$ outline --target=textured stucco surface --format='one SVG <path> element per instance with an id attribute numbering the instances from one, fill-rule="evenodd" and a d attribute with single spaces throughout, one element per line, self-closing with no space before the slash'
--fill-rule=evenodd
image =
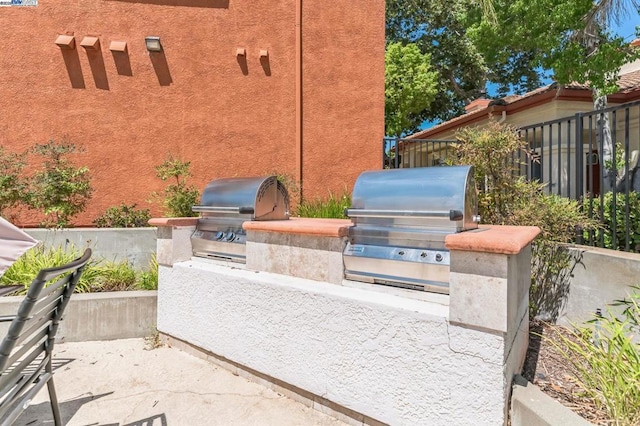
<path id="1" fill-rule="evenodd" d="M 203 261 L 189 261 L 174 264 L 173 268 L 161 266 L 158 302 L 158 330 L 173 336 L 380 421 L 392 424 L 467 425 L 497 425 L 504 423 L 504 341 L 502 336 L 453 325 L 447 322 L 448 308 L 440 304 L 403 298 L 388 294 L 266 273 L 235 269 Z"/>
<path id="2" fill-rule="evenodd" d="M 65 136 L 85 151 L 76 157 L 77 163 L 90 167 L 95 194 L 86 212 L 77 218 L 76 226 L 88 225 L 109 206 L 137 203 L 144 208 L 151 192 L 163 189 L 165 184 L 156 178 L 154 168 L 172 154 L 191 161 L 192 182 L 201 190 L 208 181 L 217 177 L 250 176 L 276 172 L 296 176 L 295 63 L 295 0 L 182 0 L 168 1 L 40 0 L 37 7 L 3 7 L 0 46 L 0 145 L 16 151 Z M 381 167 L 384 106 L 384 0 L 364 2 L 311 0 L 302 2 L 303 172 L 305 194 L 310 198 L 349 190 L 360 171 Z M 65 52 L 53 43 L 58 34 L 74 34 L 78 48 Z M 150 55 L 144 47 L 144 36 L 159 36 L 165 52 Z M 78 46 L 85 35 L 99 37 L 101 50 L 91 52 Z M 113 54 L 109 49 L 111 41 L 126 41 L 128 51 L 123 54 Z M 39 223 L 37 215 L 24 216 L 21 221 L 25 226 Z M 268 49 L 268 60 L 260 60 L 259 51 Z M 246 56 L 236 57 L 236 48 L 245 48 Z M 152 214 L 159 215 L 158 206 L 152 205 Z"/>

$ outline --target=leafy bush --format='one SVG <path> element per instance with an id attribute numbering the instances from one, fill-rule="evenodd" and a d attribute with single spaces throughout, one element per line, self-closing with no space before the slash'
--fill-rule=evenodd
<path id="1" fill-rule="evenodd" d="M 525 142 L 519 138 L 514 128 L 493 122 L 485 128 L 467 128 L 458 132 L 457 163 L 474 165 L 476 183 L 481 187 L 478 196 L 478 210 L 483 222 L 500 225 L 535 226 L 541 228 L 541 234 L 532 246 L 532 281 L 530 291 L 530 317 L 542 314 L 555 320 L 567 296 L 569 280 L 572 271 L 579 259 L 579 255 L 573 255 L 563 244 L 574 240 L 577 229 L 592 229 L 596 225 L 582 213 L 578 202 L 544 192 L 544 186 L 537 181 L 529 182 L 519 175 L 521 164 L 517 159 L 528 155 Z"/>
<path id="2" fill-rule="evenodd" d="M 300 203 L 297 209 L 297 216 L 312 218 L 345 218 L 344 211 L 347 208 L 351 206 L 351 198 L 349 193 L 345 191 L 340 197 L 335 197 L 331 192 L 327 199 L 319 199 L 311 201 L 304 201 Z"/>
<path id="3" fill-rule="evenodd" d="M 144 290 L 157 289 L 157 263 L 153 258 L 149 270 L 139 272 L 134 269 L 126 262 L 109 262 L 102 259 L 92 259 L 85 269 L 75 289 L 75 293 L 134 290 Z M 53 247 L 46 247 L 38 245 L 29 250 L 10 267 L 0 279 L 0 285 L 7 285 L 18 284 L 25 285 L 25 289 L 17 294 L 26 294 L 29 285 L 41 269 L 58 266 L 68 263 L 80 256 L 81 252 L 72 245 Z"/>
<path id="4" fill-rule="evenodd" d="M 158 290 L 158 264 L 157 259 L 155 253 L 151 259 L 147 270 L 141 272 L 139 276 L 138 286 L 140 290 Z"/>
<path id="5" fill-rule="evenodd" d="M 10 153 L 0 146 L 0 216 L 9 217 L 8 211 L 20 204 L 28 202 L 28 185 L 25 177 L 23 171 L 26 164 L 26 153 Z"/>
<path id="6" fill-rule="evenodd" d="M 598 197 L 594 198 L 591 202 L 585 205 L 585 210 L 593 212 L 593 216 L 600 219 L 602 227 L 596 231 L 589 231 L 585 232 L 585 239 L 600 241 L 603 240 L 605 248 L 617 250 L 626 250 L 626 229 L 627 221 L 626 210 L 628 202 L 629 213 L 628 217 L 629 233 L 629 245 L 630 251 L 636 252 L 640 252 L 640 194 L 632 191 L 628 197 L 623 193 L 617 193 L 614 206 L 613 192 L 608 192 L 604 194 L 603 201 Z M 616 240 L 614 245 L 613 239 L 614 233 L 614 218 L 615 220 L 615 236 Z M 602 216 L 600 212 L 602 208 Z"/>
<path id="7" fill-rule="evenodd" d="M 68 155 L 76 153 L 78 149 L 64 138 L 62 142 L 51 140 L 46 144 L 38 144 L 33 148 L 32 152 L 43 157 L 42 169 L 37 171 L 31 180 L 30 206 L 43 211 L 47 218 L 43 224 L 47 226 L 64 227 L 70 225 L 72 217 L 84 211 L 93 191 L 90 182 L 90 175 L 87 167 L 75 167 L 68 158 Z"/>
<path id="8" fill-rule="evenodd" d="M 634 337 L 638 331 L 638 320 L 640 320 L 640 294 L 637 287 L 630 297 L 616 303 L 626 307 L 620 319 L 609 310 L 603 315 L 596 317 L 590 326 L 585 326 L 569 331 L 565 334 L 558 333 L 561 338 L 560 343 L 553 343 L 573 368 L 575 381 L 586 395 L 607 412 L 610 418 L 618 425 L 640 425 L 640 347 Z"/>
<path id="9" fill-rule="evenodd" d="M 151 219 L 151 215 L 149 209 L 140 209 L 136 210 L 136 204 L 128 205 L 122 203 L 119 207 L 109 207 L 102 215 L 92 222 L 98 227 L 115 227 L 124 228 L 149 226 L 147 222 Z"/>
<path id="10" fill-rule="evenodd" d="M 124 291 L 137 289 L 136 285 L 137 281 L 136 276 L 136 271 L 125 261 L 120 262 L 106 262 L 94 266 L 97 271 L 95 278 L 89 282 L 88 292 L 97 292 Z"/>
<path id="11" fill-rule="evenodd" d="M 18 294 L 26 294 L 29 285 L 41 269 L 46 268 L 60 266 L 73 261 L 81 255 L 80 251 L 70 246 L 67 250 L 63 247 L 45 247 L 40 244 L 26 252 L 8 269 L 7 269 L 0 279 L 0 285 L 7 285 L 18 284 L 25 285 L 25 290 Z M 95 267 L 96 262 L 93 258 L 85 269 L 76 287 L 75 293 L 83 293 L 89 290 L 91 281 L 96 278 L 97 272 Z"/>
<path id="12" fill-rule="evenodd" d="M 189 169 L 191 163 L 170 157 L 160 165 L 156 167 L 156 176 L 163 181 L 172 180 L 176 180 L 167 186 L 161 195 L 156 193 L 151 195 L 155 198 L 161 198 L 164 209 L 164 214 L 169 217 L 189 217 L 198 216 L 191 209 L 196 203 L 199 197 L 199 192 L 195 186 L 191 185 L 187 185 L 186 180 L 191 175 Z"/>

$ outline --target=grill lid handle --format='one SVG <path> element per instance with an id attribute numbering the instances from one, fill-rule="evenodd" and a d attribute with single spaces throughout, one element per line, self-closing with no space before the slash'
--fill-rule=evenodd
<path id="1" fill-rule="evenodd" d="M 221 213 L 229 213 L 250 214 L 254 214 L 254 208 L 250 206 L 240 207 L 234 207 L 212 206 L 193 206 L 191 211 L 198 212 Z"/>
<path id="2" fill-rule="evenodd" d="M 448 218 L 452 221 L 462 220 L 464 216 L 463 212 L 459 210 L 439 211 L 416 211 L 394 210 L 374 210 L 356 209 L 350 208 L 352 209 L 345 209 L 345 215 L 348 217 L 378 217 L 383 218 L 406 217 L 439 217 Z"/>

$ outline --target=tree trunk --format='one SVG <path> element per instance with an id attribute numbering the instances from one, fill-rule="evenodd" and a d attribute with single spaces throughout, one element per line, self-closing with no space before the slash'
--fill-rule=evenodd
<path id="1" fill-rule="evenodd" d="M 608 113 L 598 113 L 596 131 L 597 141 L 601 141 L 603 164 L 603 180 L 604 184 L 603 191 L 607 192 L 612 190 L 616 184 L 616 163 L 613 154 L 613 142 L 612 140 Z M 603 111 L 607 106 L 607 95 L 601 96 L 597 90 L 594 90 L 594 111 Z"/>

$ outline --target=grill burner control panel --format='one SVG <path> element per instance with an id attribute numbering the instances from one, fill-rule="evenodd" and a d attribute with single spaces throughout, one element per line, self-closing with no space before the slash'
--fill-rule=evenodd
<path id="1" fill-rule="evenodd" d="M 358 256 L 381 259 L 402 261 L 441 265 L 450 265 L 450 253 L 446 250 L 420 249 L 412 248 L 402 248 L 390 246 L 379 246 L 355 244 L 348 243 L 344 253 L 347 255 Z"/>
<path id="2" fill-rule="evenodd" d="M 191 237 L 195 238 L 199 238 L 211 241 L 215 241 L 222 242 L 244 244 L 246 243 L 246 236 L 243 230 L 233 230 L 229 229 L 224 231 L 210 231 L 196 230 Z"/>

